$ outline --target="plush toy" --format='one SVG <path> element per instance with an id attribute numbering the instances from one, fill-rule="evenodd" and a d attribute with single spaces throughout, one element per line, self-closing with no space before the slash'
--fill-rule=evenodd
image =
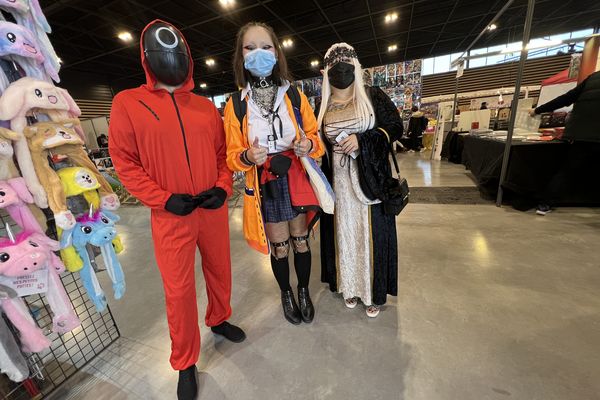
<path id="1" fill-rule="evenodd" d="M 88 198 L 88 203 L 93 204 L 95 208 L 100 208 L 108 210 L 115 210 L 120 206 L 118 197 L 113 191 L 111 186 L 89 158 L 83 147 L 84 143 L 74 130 L 74 126 L 79 126 L 79 121 L 75 119 L 59 122 L 39 122 L 31 126 L 26 127 L 24 133 L 27 140 L 36 174 L 48 197 L 49 207 L 54 213 L 57 226 L 63 229 L 70 229 L 74 223 L 67 206 L 66 197 L 84 193 L 84 195 L 91 193 L 89 189 L 99 189 L 100 195 L 100 202 Z M 57 173 L 50 167 L 47 160 L 50 152 L 66 156 L 68 161 L 74 166 L 85 167 L 85 169 L 65 169 L 73 173 L 62 172 L 63 176 L 68 175 L 70 179 L 65 179 L 62 184 Z M 67 185 L 67 189 L 76 188 L 66 195 L 63 185 Z M 84 177 L 88 177 L 94 183 L 92 187 Z"/>
<path id="2" fill-rule="evenodd" d="M 80 115 L 80 111 L 76 104 L 66 90 L 56 87 L 50 83 L 26 77 L 13 82 L 4 92 L 0 98 L 0 120 L 10 120 L 10 127 L 14 132 L 22 134 L 24 129 L 27 125 L 27 116 L 36 112 L 45 113 L 53 120 L 61 120 Z M 29 190 L 33 194 L 35 202 L 40 208 L 48 208 L 46 194 L 37 177 L 34 170 L 26 139 L 22 135 L 14 144 L 14 149 L 21 172 L 27 183 Z M 77 132 L 82 136 L 82 132 Z"/>
<path id="3" fill-rule="evenodd" d="M 12 14 L 18 24 L 27 28 L 32 32 L 40 46 L 40 49 L 44 56 L 44 68 L 53 80 L 59 82 L 58 73 L 60 69 L 60 65 L 59 60 L 49 39 L 47 33 L 51 33 L 51 29 L 40 7 L 38 0 L 0 0 L 0 9 L 8 12 Z"/>
<path id="4" fill-rule="evenodd" d="M 0 300 L 0 305 L 5 314 L 16 329 L 18 330 L 23 350 L 28 353 L 36 353 L 44 351 L 50 347 L 51 341 L 46 337 L 33 319 L 26 305 L 20 297 L 5 299 Z"/>
<path id="5" fill-rule="evenodd" d="M 29 368 L 25 359 L 20 351 L 12 333 L 3 318 L 0 318 L 0 372 L 6 374 L 12 382 L 21 382 L 29 376 Z M 0 301 L 4 300 L 4 298 L 0 296 Z"/>
<path id="6" fill-rule="evenodd" d="M 44 60 L 44 56 L 38 49 L 38 45 L 31 32 L 24 27 L 10 22 L 0 21 L 0 56 L 17 56 L 34 59 L 41 64 Z"/>
<path id="7" fill-rule="evenodd" d="M 122 297 L 126 289 L 124 274 L 113 247 L 112 242 L 117 234 L 114 223 L 119 220 L 118 216 L 106 211 L 93 211 L 93 207 L 90 207 L 90 213 L 78 218 L 75 227 L 62 233 L 61 242 L 61 247 L 65 248 L 71 245 L 76 249 L 84 264 L 80 272 L 81 279 L 88 295 L 94 304 L 98 312 L 104 312 L 107 303 L 105 295 L 94 272 L 86 245 L 90 244 L 100 248 L 103 255 L 108 274 L 113 284 L 114 298 L 118 300 Z"/>
<path id="8" fill-rule="evenodd" d="M 48 75 L 43 66 L 45 59 L 32 33 L 26 28 L 10 22 L 0 21 L 0 55 L 20 66 L 27 76 L 42 80 L 46 80 Z"/>
<path id="9" fill-rule="evenodd" d="M 48 302 L 54 314 L 53 321 L 53 332 L 66 333 L 79 326 L 80 322 L 75 313 L 68 297 L 60 280 L 59 273 L 64 271 L 64 267 L 58 258 L 54 257 L 52 252 L 59 249 L 58 242 L 51 240 L 42 234 L 24 231 L 15 237 L 7 225 L 8 239 L 0 239 L 0 274 L 12 277 L 19 277 L 46 268 L 48 269 L 48 285 L 46 296 Z M 51 343 L 37 326 L 21 298 L 11 298 L 0 301 L 2 308 L 15 327 L 20 333 L 24 351 L 29 352 L 39 352 L 49 347 Z"/>
<path id="10" fill-rule="evenodd" d="M 14 163 L 13 158 L 14 151 L 12 144 L 13 141 L 17 141 L 20 137 L 20 135 L 4 127 L 0 127 L 0 180 L 4 180 L 16 177 L 18 176 L 18 171 Z"/>
<path id="11" fill-rule="evenodd" d="M 119 206 L 118 198 L 114 198 L 115 202 L 111 204 L 109 196 L 104 196 L 102 202 L 97 190 L 102 188 L 100 184 L 96 179 L 96 175 L 91 170 L 81 167 L 68 167 L 62 169 L 57 172 L 59 178 L 61 182 L 64 195 L 68 198 L 74 196 L 83 195 L 87 202 L 88 206 L 97 209 L 102 208 L 106 210 L 112 211 Z M 68 270 L 74 272 L 83 267 L 83 261 L 72 247 L 61 250 L 61 256 Z M 120 237 L 117 235 L 113 241 L 114 248 L 117 254 L 122 253 L 123 247 Z M 62 228 L 59 228 L 59 238 L 62 234 Z"/>
<path id="12" fill-rule="evenodd" d="M 43 230 L 27 205 L 33 203 L 33 199 L 27 188 L 23 178 L 18 177 L 4 181 L 0 181 L 0 209 L 6 209 L 13 220 L 24 230 L 44 234 Z"/>

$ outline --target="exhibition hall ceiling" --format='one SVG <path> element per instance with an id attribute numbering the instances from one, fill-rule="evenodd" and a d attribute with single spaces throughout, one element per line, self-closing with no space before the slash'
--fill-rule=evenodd
<path id="1" fill-rule="evenodd" d="M 319 65 L 314 65 L 316 60 L 321 61 L 327 48 L 333 43 L 343 41 L 354 45 L 365 67 L 459 52 L 467 47 L 506 2 L 502 0 L 406 0 L 398 1 L 376 0 L 152 0 L 42 0 L 41 4 L 53 29 L 51 38 L 63 63 L 63 74 L 73 71 L 82 71 L 105 75 L 116 87 L 135 86 L 145 79 L 140 66 L 138 41 L 142 28 L 153 19 L 159 18 L 172 23 L 182 30 L 190 45 L 196 62 L 195 71 L 196 84 L 206 84 L 200 91 L 210 95 L 234 91 L 231 61 L 236 32 L 244 24 L 250 21 L 262 21 L 272 25 L 282 40 L 287 38 L 292 42 L 285 50 L 291 70 L 297 79 L 319 75 Z M 536 0 L 532 38 L 598 26 L 600 19 L 600 2 L 596 0 Z M 485 34 L 476 47 L 484 47 L 518 41 L 522 36 L 527 0 L 516 0 L 497 23 L 497 28 Z M 117 36 L 127 32 L 132 36 L 123 40 Z"/>

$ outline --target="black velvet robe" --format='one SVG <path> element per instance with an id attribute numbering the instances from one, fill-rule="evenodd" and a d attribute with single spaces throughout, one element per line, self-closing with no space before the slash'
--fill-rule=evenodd
<path id="1" fill-rule="evenodd" d="M 390 142 L 397 140 L 402 136 L 403 128 L 402 121 L 398 111 L 393 103 L 385 93 L 379 88 L 366 88 L 374 108 L 376 119 L 375 128 L 358 134 L 361 162 L 369 164 L 371 168 L 358 168 L 362 171 L 372 171 L 365 174 L 391 175 L 391 168 L 389 162 L 389 150 L 388 137 L 378 128 L 382 128 L 388 133 Z M 383 204 L 371 205 L 371 234 L 373 242 L 373 273 L 372 302 L 376 305 L 382 305 L 386 303 L 387 295 L 397 296 L 398 276 L 398 255 L 395 216 L 391 215 L 385 215 L 383 211 Z M 321 260 L 321 281 L 328 284 L 331 291 L 337 292 L 336 245 L 333 215 L 323 214 L 321 218 L 320 232 Z M 323 158 L 322 169 L 329 181 L 333 182 L 333 173 L 327 154 Z M 362 176 L 361 179 L 378 180 L 376 176 Z M 326 141 L 328 153 L 332 152 L 331 145 Z"/>

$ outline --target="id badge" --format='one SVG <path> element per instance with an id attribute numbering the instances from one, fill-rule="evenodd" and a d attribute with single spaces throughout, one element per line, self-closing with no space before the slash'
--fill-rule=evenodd
<path id="1" fill-rule="evenodd" d="M 269 135 L 268 138 L 268 154 L 272 154 L 277 152 L 277 150 L 276 137 L 273 135 Z"/>

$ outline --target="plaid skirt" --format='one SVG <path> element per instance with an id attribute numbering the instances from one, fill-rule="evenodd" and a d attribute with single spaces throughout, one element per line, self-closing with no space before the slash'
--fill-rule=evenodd
<path id="1" fill-rule="evenodd" d="M 264 196 L 262 202 L 262 209 L 265 220 L 265 222 L 274 223 L 289 221 L 297 217 L 300 213 L 293 208 L 291 202 L 287 174 L 286 176 L 277 178 L 276 181 L 278 196 L 276 199 L 267 198 L 267 196 Z"/>

